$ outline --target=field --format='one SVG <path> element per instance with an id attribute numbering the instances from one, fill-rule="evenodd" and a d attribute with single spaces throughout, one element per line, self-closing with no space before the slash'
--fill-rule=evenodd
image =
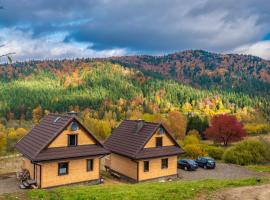
<path id="1" fill-rule="evenodd" d="M 26 193 L 22 193 L 5 195 L 0 196 L 0 199 L 40 199 L 51 200 L 55 199 L 68 200 L 80 200 L 85 199 L 102 200 L 113 199 L 129 200 L 133 199 L 156 200 L 160 199 L 164 200 L 187 199 L 193 199 L 199 195 L 207 195 L 211 193 L 220 189 L 232 187 L 246 186 L 251 185 L 256 185 L 268 182 L 270 180 L 264 179 L 259 181 L 253 177 L 252 179 L 230 180 L 211 180 L 189 181 L 183 181 L 160 183 L 154 183 L 130 184 L 107 185 L 91 186 L 86 186 L 62 187 L 50 190 L 32 190 Z"/>

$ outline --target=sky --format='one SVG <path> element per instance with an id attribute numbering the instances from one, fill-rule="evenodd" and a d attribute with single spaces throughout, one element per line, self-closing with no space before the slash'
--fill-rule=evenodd
<path id="1" fill-rule="evenodd" d="M 185 50 L 198 49 L 222 53 L 229 53 L 250 54 L 270 60 L 270 0 L 166 0 L 58 0 L 0 0 L 0 4 L 3 8 L 0 12 L 0 54 L 12 53 L 15 60 L 76 58 L 89 57 L 102 57 L 141 54 L 161 55 Z"/>

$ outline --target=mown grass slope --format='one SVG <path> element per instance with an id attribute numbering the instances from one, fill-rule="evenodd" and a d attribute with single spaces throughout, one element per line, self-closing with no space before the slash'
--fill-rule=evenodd
<path id="1" fill-rule="evenodd" d="M 203 193 L 209 194 L 209 193 L 223 188 L 230 187 L 234 187 L 251 185 L 255 185 L 267 182 L 269 181 L 265 179 L 259 181 L 254 178 L 253 179 L 231 180 L 210 180 L 188 181 L 183 181 L 160 183 L 153 183 L 129 184 L 109 185 L 87 186 L 62 187 L 50 190 L 31 190 L 28 194 L 31 199 L 42 199 L 51 200 L 55 199 L 68 200 L 80 200 L 84 199 L 93 200 L 131 200 L 135 199 L 140 200 L 170 200 L 193 199 L 197 195 Z"/>

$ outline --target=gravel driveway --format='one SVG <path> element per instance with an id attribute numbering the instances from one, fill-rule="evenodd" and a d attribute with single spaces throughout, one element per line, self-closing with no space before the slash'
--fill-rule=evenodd
<path id="1" fill-rule="evenodd" d="M 178 172 L 181 177 L 186 180 L 206 179 L 233 179 L 246 178 L 257 177 L 261 177 L 265 176 L 265 173 L 252 171 L 243 167 L 231 164 L 219 163 L 217 163 L 215 169 L 207 169 L 199 168 L 195 171 L 185 171 L 181 169 L 178 169 Z"/>
<path id="2" fill-rule="evenodd" d="M 0 176 L 0 194 L 9 193 L 11 193 L 21 191 L 18 186 L 19 184 L 16 178 L 16 176 L 13 172 L 12 174 L 5 175 Z"/>

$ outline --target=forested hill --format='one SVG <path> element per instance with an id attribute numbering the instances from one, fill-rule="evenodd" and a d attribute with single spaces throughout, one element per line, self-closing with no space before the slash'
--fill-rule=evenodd
<path id="1" fill-rule="evenodd" d="M 162 56 L 151 56 L 147 55 L 137 56 L 130 56 L 114 57 L 107 59 L 113 62 L 129 67 L 135 67 L 139 69 L 153 74 L 153 71 L 158 76 L 176 79 L 177 80 L 183 83 L 190 84 L 196 87 L 202 88 L 216 87 L 220 87 L 224 89 L 228 89 L 232 88 L 236 91 L 247 92 L 251 94 L 270 93 L 270 61 L 264 60 L 258 57 L 252 56 L 233 54 L 221 54 L 211 53 L 200 50 L 191 50 Z"/>
<path id="2" fill-rule="evenodd" d="M 258 116 L 258 112 L 269 118 L 270 114 L 270 62 L 251 56 L 229 55 L 214 54 L 203 51 L 186 51 L 179 53 L 159 57 L 147 56 L 138 56 L 118 57 L 103 59 L 48 60 L 44 61 L 33 61 L 17 63 L 10 65 L 0 65 L 0 118 L 31 119 L 33 110 L 37 108 L 52 112 L 64 112 L 74 109 L 81 111 L 90 108 L 95 118 L 103 119 L 110 113 L 117 121 L 141 113 L 158 113 L 165 114 L 172 110 L 177 109 L 187 114 L 192 113 L 199 115 L 212 115 L 220 113 L 230 113 Z"/>

